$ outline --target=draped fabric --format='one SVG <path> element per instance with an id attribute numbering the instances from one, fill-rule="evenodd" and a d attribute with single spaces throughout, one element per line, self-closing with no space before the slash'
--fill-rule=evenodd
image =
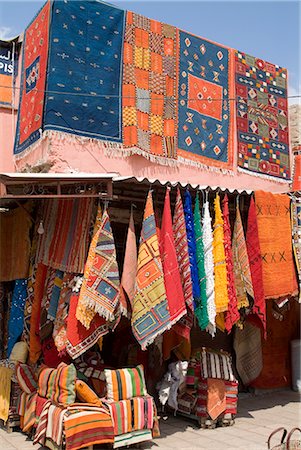
<path id="1" fill-rule="evenodd" d="M 215 285 L 215 300 L 217 316 L 216 321 L 220 328 L 224 329 L 224 319 L 223 314 L 228 308 L 228 301 L 229 303 L 227 285 L 228 283 L 227 278 L 226 255 L 225 256 L 224 239 L 223 220 L 220 202 L 220 196 L 217 194 L 214 201 L 214 206 L 215 216 L 213 236 L 213 251 L 214 263 Z"/>
<path id="2" fill-rule="evenodd" d="M 299 282 L 299 303 L 301 303 L 301 199 L 295 196 L 292 196 L 291 205 L 291 211 L 292 233 L 292 238 L 295 260 L 297 271 Z"/>
<path id="3" fill-rule="evenodd" d="M 49 303 L 49 307 L 47 313 L 47 318 L 52 321 L 56 320 L 55 319 L 59 301 L 63 278 L 64 278 L 64 272 L 57 270 L 55 273 L 54 281 L 52 290 Z"/>
<path id="4" fill-rule="evenodd" d="M 49 320 L 47 316 L 49 308 L 50 300 L 54 286 L 54 282 L 56 274 L 56 269 L 48 267 L 46 279 L 45 283 L 45 287 L 41 303 L 40 323 L 39 327 L 39 331 L 40 337 L 42 341 L 44 340 L 52 334 L 52 329 L 53 325 L 51 321 Z"/>
<path id="5" fill-rule="evenodd" d="M 126 244 L 124 258 L 123 269 L 120 286 L 120 298 L 121 310 L 123 310 L 123 314 L 129 318 L 131 312 L 129 308 L 132 303 L 134 295 L 135 285 L 135 280 L 137 269 L 137 247 L 133 214 L 133 209 L 131 208 L 130 218 L 129 223 Z"/>
<path id="6" fill-rule="evenodd" d="M 156 337 L 160 335 L 171 326 L 165 287 L 161 257 L 160 258 L 159 244 L 154 213 L 152 195 L 151 190 L 147 198 L 143 220 L 139 247 L 135 291 L 133 302 L 132 321 L 131 319 L 133 333 L 143 350 L 153 342 Z"/>
<path id="7" fill-rule="evenodd" d="M 206 329 L 209 323 L 207 307 L 206 280 L 205 266 L 204 255 L 203 232 L 202 228 L 201 219 L 199 200 L 199 196 L 197 192 L 194 213 L 194 224 L 196 243 L 196 254 L 198 274 L 199 281 L 200 287 L 200 302 L 196 305 L 195 310 L 195 315 L 198 321 L 199 325 L 202 330 Z"/>
<path id="8" fill-rule="evenodd" d="M 62 282 L 62 286 L 60 292 L 60 297 L 58 302 L 58 306 L 54 323 L 53 333 L 52 335 L 57 349 L 59 353 L 64 352 L 66 348 L 67 336 L 67 319 L 69 311 L 70 302 L 70 298 L 72 294 L 72 289 L 76 286 L 76 282 L 80 282 L 81 278 L 77 278 L 74 274 L 65 273 Z"/>
<path id="9" fill-rule="evenodd" d="M 213 237 L 211 221 L 212 221 L 210 214 L 209 207 L 209 203 L 207 200 L 204 205 L 204 210 L 202 226 L 203 224 L 203 234 L 204 256 L 204 262 L 206 277 L 206 297 L 207 301 L 208 321 L 207 331 L 213 336 L 214 336 L 216 328 L 215 321 L 216 314 L 215 295 L 214 269 L 213 248 Z"/>
<path id="10" fill-rule="evenodd" d="M 22 334 L 24 325 L 24 308 L 27 295 L 27 279 L 21 279 L 15 281 L 10 312 L 9 318 L 8 329 L 8 344 L 7 355 L 9 358 L 14 345 Z"/>
<path id="11" fill-rule="evenodd" d="M 76 312 L 79 293 L 72 293 L 70 300 L 70 304 L 66 324 L 66 349 L 68 354 L 74 359 L 80 356 L 90 348 L 98 341 L 100 337 L 108 333 L 113 322 L 107 322 L 106 319 L 96 314 L 92 320 L 88 330 L 76 317 Z"/>
<path id="12" fill-rule="evenodd" d="M 11 379 L 13 374 L 13 370 L 9 368 L 5 367 L 0 367 L 0 419 L 4 421 L 5 423 L 8 419 L 10 402 L 11 384 Z"/>
<path id="13" fill-rule="evenodd" d="M 38 264 L 37 268 L 35 281 L 34 286 L 34 297 L 32 307 L 30 322 L 29 354 L 29 359 L 31 363 L 36 363 L 38 360 L 41 353 L 40 325 L 41 305 L 46 281 L 47 271 L 48 269 L 46 265 L 42 264 Z"/>
<path id="14" fill-rule="evenodd" d="M 89 230 L 91 220 L 92 208 L 92 198 L 74 198 L 72 199 L 49 199 L 45 202 L 41 211 L 42 215 L 41 219 L 44 227 L 44 232 L 39 239 L 36 258 L 36 262 L 40 262 L 53 268 L 72 273 L 83 273 L 88 250 Z"/>
<path id="15" fill-rule="evenodd" d="M 180 318 L 185 315 L 187 311 L 186 309 L 185 302 L 179 269 L 173 234 L 171 210 L 170 205 L 170 191 L 167 187 L 165 198 L 161 227 L 160 239 L 159 246 L 162 263 L 164 277 L 164 281 L 170 317 L 170 321 L 172 325 L 177 323 Z M 180 335 L 181 332 L 181 327 L 175 328 Z"/>
<path id="16" fill-rule="evenodd" d="M 105 210 L 103 214 L 101 225 L 94 236 L 91 243 L 85 269 L 83 283 L 81 287 L 80 294 L 76 316 L 79 321 L 88 329 L 95 314 L 98 314 L 103 317 L 108 321 L 113 322 L 119 313 L 119 292 L 120 286 L 118 264 L 117 266 L 116 253 L 114 239 L 107 210 Z M 91 315 L 84 314 L 87 309 Z"/>
<path id="17" fill-rule="evenodd" d="M 178 324 L 179 325 L 186 329 L 185 335 L 186 339 L 190 339 L 190 330 L 193 324 L 193 310 L 194 312 L 193 299 L 192 284 L 187 237 L 186 231 L 184 210 L 180 191 L 178 187 L 174 213 L 173 222 L 174 239 L 179 268 L 187 311 L 187 315 L 181 318 Z"/>
<path id="18" fill-rule="evenodd" d="M 19 207 L 13 210 L 1 214 L 0 241 L 1 252 L 0 253 L 0 281 L 13 281 L 17 279 L 23 279 L 28 277 L 29 264 L 30 260 L 30 231 L 32 224 L 30 215 L 31 209 L 30 205 L 26 204 L 23 208 Z"/>
<path id="19" fill-rule="evenodd" d="M 194 306 L 195 308 L 200 301 L 201 294 L 198 273 L 197 261 L 196 252 L 196 242 L 194 226 L 194 220 L 193 216 L 191 194 L 187 189 L 184 195 L 184 210 L 186 229 L 189 256 L 191 277 L 192 281 L 192 285 L 194 302 Z"/>
<path id="20" fill-rule="evenodd" d="M 234 267 L 235 283 L 236 292 L 237 298 L 237 305 L 238 309 L 249 306 L 248 295 L 254 299 L 254 294 L 247 249 L 244 231 L 239 208 L 239 206 L 237 203 L 236 210 L 236 216 L 234 226 L 232 243 Z"/>
<path id="21" fill-rule="evenodd" d="M 224 241 L 226 260 L 227 273 L 228 287 L 228 296 L 229 300 L 228 309 L 225 314 L 225 328 L 229 333 L 231 330 L 233 325 L 238 321 L 240 317 L 237 306 L 237 299 L 235 286 L 234 273 L 231 237 L 231 232 L 229 216 L 228 196 L 226 194 L 223 200 L 223 207 L 224 229 Z"/>
<path id="22" fill-rule="evenodd" d="M 263 282 L 265 298 L 279 298 L 285 296 L 297 294 L 298 288 L 294 263 L 293 258 L 291 232 L 290 205 L 290 199 L 288 195 L 284 194 L 274 194 L 256 190 L 255 195 L 259 242 L 261 254 L 263 271 Z"/>
<path id="23" fill-rule="evenodd" d="M 261 333 L 259 328 L 246 321 L 242 329 L 237 327 L 235 330 L 233 346 L 236 354 L 236 367 L 241 380 L 246 387 L 248 385 L 258 377 L 263 367 L 262 352 Z"/>
<path id="24" fill-rule="evenodd" d="M 248 214 L 247 230 L 246 237 L 247 252 L 248 254 L 252 282 L 254 295 L 254 302 L 252 310 L 252 315 L 257 316 L 260 322 L 256 325 L 262 326 L 264 336 L 266 336 L 266 305 L 263 282 L 262 263 L 258 232 L 258 228 L 255 202 L 252 196 L 250 203 Z"/>

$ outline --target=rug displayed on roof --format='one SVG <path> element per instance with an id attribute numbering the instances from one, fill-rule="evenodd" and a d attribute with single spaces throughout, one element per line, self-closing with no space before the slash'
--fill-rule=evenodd
<path id="1" fill-rule="evenodd" d="M 158 157 L 176 158 L 176 101 L 175 97 L 176 91 L 176 28 L 131 12 L 127 12 L 124 48 L 123 83 L 123 139 L 124 147 L 129 149 L 129 153 L 135 153 L 142 154 L 152 160 L 158 160 Z"/>
<path id="2" fill-rule="evenodd" d="M 232 113 L 234 105 L 228 99 L 233 98 L 232 63 L 232 53 L 230 49 L 185 32 L 179 30 L 179 44 L 178 95 L 179 99 L 178 110 L 178 155 L 181 160 L 185 159 L 198 165 L 219 170 L 233 170 L 233 144 Z"/>
<path id="3" fill-rule="evenodd" d="M 291 295 L 297 295 L 298 289 L 295 268 L 293 258 L 291 230 L 290 207 L 290 197 L 285 194 L 274 194 L 261 191 L 255 191 L 255 198 L 259 241 L 262 261 L 264 294 L 266 299 L 271 298 L 275 299 Z"/>
<path id="4" fill-rule="evenodd" d="M 84 136 L 117 142 L 121 142 L 121 74 L 123 33 L 124 25 L 124 10 L 99 2 L 90 2 L 82 1 L 70 2 L 54 1 L 52 9 L 52 17 L 48 68 L 47 93 L 45 101 L 45 107 L 44 130 L 57 130 Z"/>
<path id="5" fill-rule="evenodd" d="M 287 85 L 287 70 L 283 68 L 241 52 L 235 52 L 236 114 L 238 149 L 238 167 L 242 170 L 258 176 L 274 177 L 279 181 L 289 181 L 291 177 L 289 153 L 288 118 Z"/>
<path id="6" fill-rule="evenodd" d="M 20 97 L 14 153 L 18 154 L 31 145 L 40 137 L 40 130 L 42 127 L 44 100 L 44 93 L 46 81 L 47 58 L 48 52 L 48 36 L 50 9 L 50 2 L 47 2 L 25 31 L 23 46 L 23 52 L 22 75 Z"/>

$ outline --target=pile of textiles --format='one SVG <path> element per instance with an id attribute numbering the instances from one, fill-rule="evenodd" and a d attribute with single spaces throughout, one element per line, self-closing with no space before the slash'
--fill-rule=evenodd
<path id="1" fill-rule="evenodd" d="M 269 178 L 286 184 L 291 178 L 288 132 L 287 70 L 242 52 L 189 33 L 167 24 L 100 2 L 88 2 L 83 9 L 81 4 L 56 1 L 47 3 L 25 31 L 21 95 L 14 152 L 18 159 L 30 151 L 36 152 L 37 160 L 41 158 L 41 151 L 36 140 L 46 137 L 51 140 L 56 137 L 65 142 L 84 142 L 88 139 L 103 152 L 124 157 L 135 154 L 143 156 L 153 162 L 171 166 L 184 164 L 222 173 L 236 174 L 237 168 L 251 175 Z M 85 79 L 79 75 L 84 63 Z M 80 94 L 69 99 L 71 90 Z M 60 47 L 61 41 L 66 42 L 63 53 Z M 79 38 L 83 45 L 78 46 L 74 44 Z M 90 64 L 85 64 L 88 55 Z"/>
<path id="2" fill-rule="evenodd" d="M 226 416 L 233 419 L 236 414 L 237 410 L 238 382 L 233 375 L 231 359 L 227 353 L 223 352 L 218 352 L 204 348 L 199 352 L 195 353 L 193 357 L 187 362 L 178 362 L 178 373 L 181 368 L 180 375 L 171 382 L 172 388 L 169 388 L 166 382 L 168 379 L 168 372 L 158 387 L 159 391 L 159 400 L 163 406 L 167 403 L 171 408 L 180 413 L 214 421 L 221 419 Z M 172 376 L 175 371 L 171 364 L 169 367 L 169 372 Z"/>

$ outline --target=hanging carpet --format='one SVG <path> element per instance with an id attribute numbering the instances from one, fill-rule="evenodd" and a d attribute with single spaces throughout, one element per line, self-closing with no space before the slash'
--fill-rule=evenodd
<path id="1" fill-rule="evenodd" d="M 246 239 L 247 250 L 249 261 L 252 281 L 254 296 L 254 302 L 250 317 L 249 314 L 249 320 L 255 321 L 254 324 L 263 328 L 263 336 L 266 337 L 266 305 L 263 282 L 263 273 L 261 253 L 259 241 L 255 201 L 253 197 L 251 197 L 248 216 Z"/>
<path id="2" fill-rule="evenodd" d="M 79 321 L 88 329 L 95 314 L 98 314 L 103 317 L 108 321 L 113 322 L 119 313 L 119 292 L 120 286 L 118 264 L 117 266 L 116 253 L 114 239 L 107 210 L 103 213 L 101 224 L 93 238 L 90 247 L 84 275 L 83 283 L 81 287 L 76 316 Z M 84 314 L 87 309 L 89 314 Z"/>
<path id="3" fill-rule="evenodd" d="M 263 282 L 265 298 L 278 298 L 284 296 L 297 294 L 298 288 L 293 258 L 291 231 L 290 206 L 290 198 L 285 194 L 274 194 L 256 190 L 255 195 L 259 242 L 261 253 L 263 272 Z"/>
<path id="4" fill-rule="evenodd" d="M 170 317 L 164 282 L 162 263 L 159 248 L 159 241 L 157 233 L 153 206 L 152 193 L 149 192 L 146 203 L 142 227 L 138 256 L 137 274 L 136 278 L 135 295 L 133 300 L 132 323 L 133 333 L 143 350 L 156 339 L 155 338 L 171 327 Z"/>

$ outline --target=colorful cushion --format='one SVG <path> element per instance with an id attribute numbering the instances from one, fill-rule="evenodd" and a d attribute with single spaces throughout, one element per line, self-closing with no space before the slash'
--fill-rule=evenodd
<path id="1" fill-rule="evenodd" d="M 28 347 L 26 343 L 27 342 L 21 341 L 19 342 L 18 342 L 14 345 L 9 358 L 10 361 L 17 361 L 22 363 L 26 363 L 27 358 L 28 354 Z"/>
<path id="2" fill-rule="evenodd" d="M 39 374 L 38 383 L 38 392 L 39 396 L 50 399 L 51 397 L 54 381 L 56 373 L 56 369 L 45 367 L 40 370 Z"/>
<path id="3" fill-rule="evenodd" d="M 135 368 L 128 368 L 115 370 L 105 369 L 105 374 L 107 386 L 107 399 L 115 401 L 124 400 L 134 397 L 143 396 L 147 395 L 146 385 L 145 382 L 143 365 L 139 365 Z"/>
<path id="4" fill-rule="evenodd" d="M 38 386 L 36 377 L 34 372 L 32 368 L 29 366 L 25 364 L 19 363 L 16 367 L 16 377 L 19 384 L 21 388 L 25 393 L 29 394 L 36 391 Z"/>
<path id="5" fill-rule="evenodd" d="M 77 397 L 81 402 L 88 403 L 98 406 L 102 406 L 102 402 L 96 394 L 84 381 L 80 380 L 76 380 L 75 386 L 76 394 Z"/>
<path id="6" fill-rule="evenodd" d="M 75 389 L 76 375 L 76 370 L 73 364 L 68 365 L 60 364 L 61 365 L 57 368 L 52 390 L 51 400 L 57 403 L 64 405 L 68 405 L 74 403 L 76 395 Z"/>

